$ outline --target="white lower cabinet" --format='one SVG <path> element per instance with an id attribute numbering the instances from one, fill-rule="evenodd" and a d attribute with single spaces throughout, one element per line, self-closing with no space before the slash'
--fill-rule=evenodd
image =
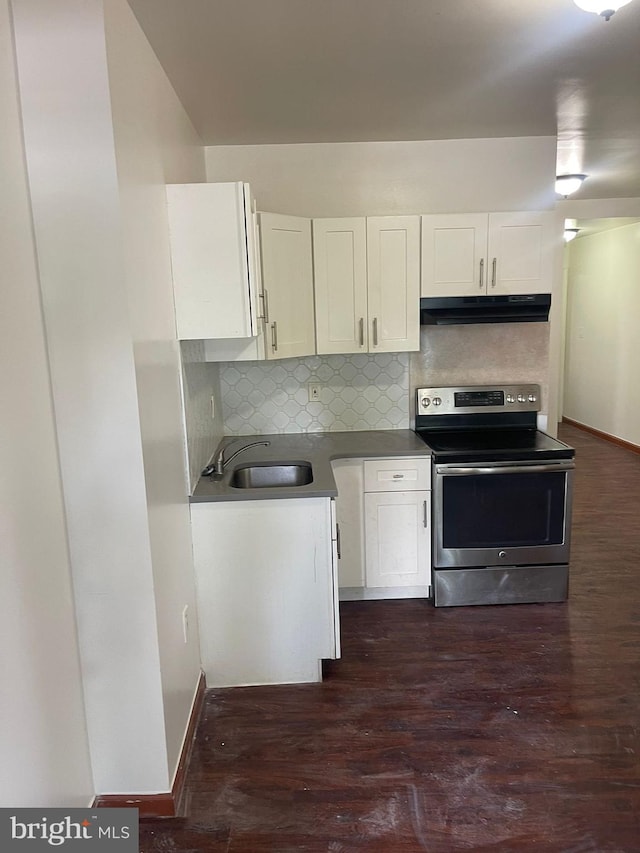
<path id="1" fill-rule="evenodd" d="M 393 493 L 389 492 L 366 493 L 364 497 L 366 553 L 366 587 L 428 587 L 430 580 L 430 492 L 423 491 Z M 428 595 L 428 589 L 423 589 L 424 596 Z"/>
<path id="2" fill-rule="evenodd" d="M 330 498 L 290 499 L 192 503 L 191 510 L 202 664 L 209 686 L 226 686 L 310 682 L 321 680 L 321 659 L 339 656 L 339 620 L 337 603 L 336 530 L 334 509 Z"/>
<path id="3" fill-rule="evenodd" d="M 363 588 L 365 581 L 365 553 L 363 503 L 363 459 L 343 459 L 332 461 L 332 469 L 338 492 L 338 496 L 336 500 L 337 524 L 339 531 L 339 548 L 338 575 L 340 588 Z"/>
<path id="4" fill-rule="evenodd" d="M 366 460 L 364 464 L 364 504 L 366 588 L 403 588 L 417 596 L 428 596 L 431 579 L 431 468 L 429 458 L 388 459 Z"/>
<path id="5" fill-rule="evenodd" d="M 340 547 L 338 569 L 340 596 L 343 600 L 375 598 L 426 597 L 430 596 L 431 572 L 431 467 L 429 457 L 396 457 L 381 459 L 347 459 L 331 462 L 339 494 L 336 502 Z"/>

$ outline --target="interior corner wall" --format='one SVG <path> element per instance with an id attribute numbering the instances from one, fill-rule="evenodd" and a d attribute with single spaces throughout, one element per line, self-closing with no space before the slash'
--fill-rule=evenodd
<path id="1" fill-rule="evenodd" d="M 199 340 L 186 340 L 180 342 L 182 361 L 182 371 L 184 430 L 187 440 L 186 464 L 190 483 L 190 495 L 194 491 L 202 470 L 210 461 L 216 448 L 226 432 L 226 424 L 223 417 L 224 401 L 221 389 L 221 372 L 225 366 L 206 361 L 204 342 Z M 212 399 L 214 408 L 212 413 Z"/>
<path id="2" fill-rule="evenodd" d="M 570 244 L 569 250 L 564 413 L 566 417 L 616 437 L 640 446 L 640 364 L 637 341 L 637 318 L 640 313 L 640 225 L 636 223 L 578 238 Z"/>
<path id="3" fill-rule="evenodd" d="M 127 290 L 125 284 L 122 227 L 105 46 L 103 0 L 13 0 L 16 55 L 26 157 L 49 358 L 76 609 L 88 737 L 96 793 L 168 791 L 169 783 L 158 638 L 135 369 Z"/>
<path id="4" fill-rule="evenodd" d="M 259 210 L 311 217 L 325 217 L 535 210 L 553 209 L 555 201 L 554 187 L 556 152 L 556 137 L 523 137 L 517 138 L 421 141 L 213 146 L 206 148 L 207 176 L 209 181 L 249 181 Z"/>
<path id="5" fill-rule="evenodd" d="M 88 745 L 69 558 L 47 355 L 23 150 L 9 6 L 7 0 L 0 0 L 0 115 L 2 119 L 2 144 L 0 148 L 0 257 L 2 265 L 2 309 L 0 313 L 0 398 L 4 401 L 0 425 L 0 643 L 2 659 L 2 689 L 0 737 L 0 802 L 3 807 L 87 807 L 94 794 Z"/>
<path id="6" fill-rule="evenodd" d="M 176 337 L 165 183 L 205 181 L 204 149 L 126 0 L 109 0 L 105 4 L 106 40 L 116 158 L 122 218 L 126 284 L 132 335 L 146 487 L 168 760 L 171 775 L 175 773 L 200 672 L 200 662 L 188 496 L 190 488 L 185 469 L 179 346 Z M 183 635 L 183 608 L 188 611 L 187 643 Z M 209 391 L 207 398 L 208 427 L 213 427 Z M 209 436 L 210 455 L 216 438 Z"/>

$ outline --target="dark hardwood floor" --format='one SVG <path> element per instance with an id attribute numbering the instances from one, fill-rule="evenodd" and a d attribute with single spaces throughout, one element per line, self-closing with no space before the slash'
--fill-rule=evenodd
<path id="1" fill-rule="evenodd" d="M 342 604 L 343 659 L 329 664 L 322 685 L 208 690 L 187 777 L 184 818 L 141 821 L 141 851 L 260 853 L 378 851 L 388 853 L 467 851 L 526 851 L 532 853 L 629 853 L 640 850 L 640 456 L 566 426 L 560 436 L 577 448 L 570 600 L 563 604 L 437 609 L 420 600 Z"/>

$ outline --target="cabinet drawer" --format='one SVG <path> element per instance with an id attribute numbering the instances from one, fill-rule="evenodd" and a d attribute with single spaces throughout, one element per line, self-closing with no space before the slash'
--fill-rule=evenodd
<path id="1" fill-rule="evenodd" d="M 418 491 L 429 490 L 431 486 L 431 469 L 430 458 L 403 458 L 368 460 L 364 461 L 364 492 L 401 491 Z"/>

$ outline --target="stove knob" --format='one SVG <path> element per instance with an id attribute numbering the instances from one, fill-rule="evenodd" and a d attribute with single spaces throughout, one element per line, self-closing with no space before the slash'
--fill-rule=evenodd
<path id="1" fill-rule="evenodd" d="M 537 401 L 537 398 L 535 394 L 529 394 L 528 398 L 529 402 L 534 403 Z"/>
<path id="2" fill-rule="evenodd" d="M 421 406 L 424 408 L 428 408 L 431 402 L 429 397 L 423 397 L 421 400 Z"/>
<path id="3" fill-rule="evenodd" d="M 519 394 L 517 398 L 518 402 L 522 403 L 526 402 L 526 399 L 525 395 L 521 394 Z"/>
<path id="4" fill-rule="evenodd" d="M 515 397 L 511 394 L 507 394 L 506 399 L 507 403 L 511 403 L 515 402 Z"/>
<path id="5" fill-rule="evenodd" d="M 441 405 L 442 403 L 442 399 L 439 397 L 435 397 L 433 400 L 433 405 L 436 406 L 436 407 Z"/>

